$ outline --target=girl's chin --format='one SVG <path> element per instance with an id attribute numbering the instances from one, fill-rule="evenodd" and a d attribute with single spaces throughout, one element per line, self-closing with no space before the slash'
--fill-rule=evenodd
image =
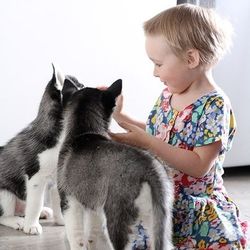
<path id="1" fill-rule="evenodd" d="M 163 82 L 163 84 L 167 87 L 169 92 L 173 94 L 177 94 L 181 93 L 181 91 L 177 89 L 173 88 L 170 86 L 169 85 L 167 82 Z"/>
<path id="2" fill-rule="evenodd" d="M 176 93 L 176 90 L 170 87 L 170 86 L 166 84 L 167 87 L 169 92 L 173 94 Z"/>
<path id="3" fill-rule="evenodd" d="M 184 91 L 179 89 L 174 88 L 170 88 L 172 87 L 166 84 L 167 88 L 168 86 L 168 91 L 172 94 L 180 94 Z"/>
<path id="4" fill-rule="evenodd" d="M 168 89 L 169 93 L 171 93 L 173 96 L 173 94 L 178 95 L 182 93 L 182 92 L 170 89 Z"/>

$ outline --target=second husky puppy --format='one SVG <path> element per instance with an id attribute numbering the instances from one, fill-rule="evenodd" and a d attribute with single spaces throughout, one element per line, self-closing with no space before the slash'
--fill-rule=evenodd
<path id="1" fill-rule="evenodd" d="M 72 250 L 95 249 L 109 250 L 113 249 L 118 250 L 131 249 L 134 228 L 142 221 L 150 238 L 150 250 L 163 250 L 172 249 L 171 237 L 172 229 L 172 208 L 173 188 L 171 179 L 167 173 L 167 167 L 146 151 L 109 140 L 108 131 L 109 125 L 116 98 L 121 93 L 122 83 L 119 79 L 106 90 L 102 90 L 91 88 L 86 88 L 74 93 L 66 108 L 65 117 L 65 128 L 66 136 L 59 156 L 58 171 L 58 186 L 60 195 L 62 199 L 62 208 L 65 221 L 67 236 Z"/>
<path id="2" fill-rule="evenodd" d="M 39 222 L 39 217 L 42 210 L 44 198 L 44 193 L 47 182 L 51 179 L 55 179 L 59 151 L 63 138 L 62 128 L 63 108 L 65 106 L 70 95 L 82 86 L 74 77 L 68 77 L 67 84 L 63 85 L 64 81 L 64 76 L 54 69 L 53 77 L 47 85 L 41 101 L 37 117 L 24 129 L 6 144 L 4 147 L 0 148 L 0 224 L 11 227 L 15 229 L 23 229 L 25 233 L 34 234 L 38 234 L 42 233 L 42 228 Z M 53 194 L 52 205 L 54 212 L 55 222 L 62 224 L 59 196 L 55 185 L 52 192 Z M 25 218 L 15 216 L 16 201 L 26 201 Z"/>

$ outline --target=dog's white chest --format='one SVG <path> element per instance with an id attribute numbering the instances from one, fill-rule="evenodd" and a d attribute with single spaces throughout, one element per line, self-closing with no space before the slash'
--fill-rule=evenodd
<path id="1" fill-rule="evenodd" d="M 56 174 L 57 167 L 59 154 L 61 147 L 65 137 L 65 131 L 63 130 L 57 144 L 56 143 L 55 147 L 48 149 L 39 154 L 38 153 L 38 158 L 40 167 L 39 174 L 54 178 Z"/>
<path id="2" fill-rule="evenodd" d="M 57 146 L 51 149 L 48 149 L 39 154 L 38 156 L 40 168 L 39 172 L 43 173 L 47 175 L 52 175 L 53 171 L 57 165 L 58 161 L 59 147 Z"/>

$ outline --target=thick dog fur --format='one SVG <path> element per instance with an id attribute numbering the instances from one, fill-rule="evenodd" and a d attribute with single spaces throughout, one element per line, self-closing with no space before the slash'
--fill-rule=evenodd
<path id="1" fill-rule="evenodd" d="M 64 124 L 65 138 L 59 157 L 58 170 L 58 185 L 62 208 L 65 221 L 67 236 L 72 250 L 89 249 L 116 250 L 131 249 L 131 243 L 135 227 L 141 220 L 149 235 L 151 244 L 150 249 L 159 250 L 172 249 L 171 237 L 172 231 L 172 210 L 173 188 L 172 181 L 168 174 L 168 167 L 148 152 L 137 148 L 115 142 L 109 139 L 108 133 L 109 125 L 116 98 L 121 93 L 122 83 L 119 79 L 106 90 L 102 90 L 91 88 L 85 88 L 73 94 L 66 107 Z"/>
<path id="2" fill-rule="evenodd" d="M 52 198 L 52 203 L 54 212 L 55 222 L 59 224 L 63 224 L 60 206 L 60 201 L 56 185 L 56 169 L 60 147 L 63 140 L 62 128 L 63 110 L 70 96 L 82 86 L 75 78 L 68 76 L 67 84 L 63 85 L 65 77 L 54 69 L 53 77 L 47 85 L 41 101 L 37 117 L 24 129 L 19 133 L 4 146 L 0 148 L 0 224 L 24 231 L 25 233 L 34 234 L 38 234 L 42 233 L 42 228 L 39 222 L 39 217 L 42 212 L 51 213 L 47 210 L 43 211 L 44 195 L 45 188 L 48 181 L 53 181 L 55 185 L 51 188 Z M 20 217 L 15 215 L 15 206 L 20 207 L 17 203 L 21 204 L 23 208 L 23 200 L 26 204 L 25 213 L 25 218 Z"/>

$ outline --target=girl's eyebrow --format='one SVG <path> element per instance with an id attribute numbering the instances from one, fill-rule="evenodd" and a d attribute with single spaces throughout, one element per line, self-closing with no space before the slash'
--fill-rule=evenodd
<path id="1" fill-rule="evenodd" d="M 150 60 L 156 63 L 160 63 L 160 61 L 152 58 L 150 56 L 149 58 Z"/>

